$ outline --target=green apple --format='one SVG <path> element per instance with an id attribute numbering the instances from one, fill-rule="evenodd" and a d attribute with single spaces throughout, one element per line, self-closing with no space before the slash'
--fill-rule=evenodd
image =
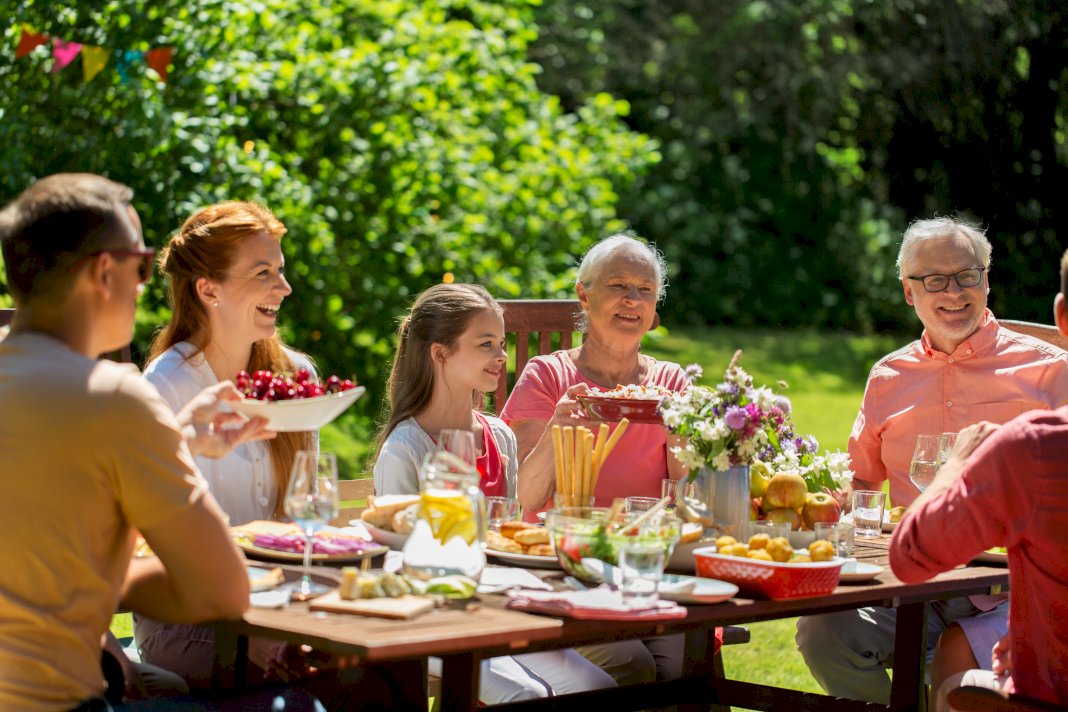
<path id="1" fill-rule="evenodd" d="M 772 476 L 772 474 L 766 464 L 760 461 L 755 461 L 750 468 L 750 494 L 751 498 L 758 498 L 763 497 L 767 490 L 768 483 Z"/>

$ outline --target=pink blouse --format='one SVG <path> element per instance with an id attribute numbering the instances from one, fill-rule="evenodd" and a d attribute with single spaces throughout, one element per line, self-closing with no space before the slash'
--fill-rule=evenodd
<path id="1" fill-rule="evenodd" d="M 632 423 L 605 462 L 594 493 L 597 505 L 606 506 L 616 497 L 639 496 L 660 497 L 661 481 L 668 476 L 666 441 L 667 431 L 662 425 Z M 567 351 L 562 350 L 531 359 L 518 379 L 500 416 L 507 423 L 532 419 L 551 420 L 556 405 L 569 387 L 582 382 L 592 388 L 597 386 L 580 373 Z M 640 385 L 660 386 L 673 390 L 683 390 L 690 385 L 682 368 L 677 363 L 655 361 L 646 378 Z M 618 424 L 608 424 L 613 431 Z"/>

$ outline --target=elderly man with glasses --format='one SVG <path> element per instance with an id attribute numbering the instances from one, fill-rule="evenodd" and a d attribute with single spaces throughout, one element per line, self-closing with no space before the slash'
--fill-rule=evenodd
<path id="1" fill-rule="evenodd" d="M 905 297 L 925 327 L 920 339 L 882 358 L 873 366 L 848 445 L 855 472 L 854 489 L 881 489 L 887 479 L 893 505 L 909 505 L 920 493 L 908 476 L 917 434 L 955 433 L 981 420 L 1001 424 L 1029 410 L 1057 408 L 1068 403 L 1068 354 L 1042 341 L 1002 329 L 987 307 L 992 246 L 982 231 L 949 217 L 914 222 L 905 233 L 897 260 Z M 886 669 L 892 664 L 896 615 L 893 609 L 869 608 L 799 619 L 796 641 L 815 679 L 831 695 L 888 704 L 891 683 Z M 1002 598 L 976 596 L 933 603 L 928 610 L 928 659 L 933 685 L 965 668 L 991 668 L 991 648 L 1007 631 L 1007 605 Z"/>

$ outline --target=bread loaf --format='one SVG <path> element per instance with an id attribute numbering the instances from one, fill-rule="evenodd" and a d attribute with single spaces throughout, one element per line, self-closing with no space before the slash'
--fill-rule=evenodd
<path id="1" fill-rule="evenodd" d="M 538 525 L 531 523 L 515 520 L 502 522 L 500 526 L 500 534 L 509 538 L 515 538 L 515 534 L 522 530 L 537 527 Z"/>
<path id="2" fill-rule="evenodd" d="M 537 544 L 549 544 L 549 531 L 545 528 L 536 526 L 517 531 L 514 537 L 515 541 L 525 546 L 529 546 Z"/>
<path id="3" fill-rule="evenodd" d="M 361 519 L 369 524 L 382 529 L 391 529 L 393 516 L 400 510 L 420 501 L 419 495 L 385 495 L 377 497 L 373 495 L 368 498 L 369 508 L 361 512 Z"/>
<path id="4" fill-rule="evenodd" d="M 418 515 L 420 504 L 417 502 L 406 507 L 396 512 L 392 518 L 391 522 L 392 530 L 396 533 L 404 535 L 410 534 L 414 527 Z"/>

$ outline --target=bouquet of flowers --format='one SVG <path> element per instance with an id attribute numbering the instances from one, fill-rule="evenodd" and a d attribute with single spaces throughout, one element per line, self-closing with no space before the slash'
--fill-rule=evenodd
<path id="1" fill-rule="evenodd" d="M 814 436 L 797 434 L 791 419 L 791 404 L 789 399 L 765 386 L 754 386 L 752 377 L 737 364 L 742 352 L 737 351 L 725 373 L 723 381 L 713 387 L 694 385 L 684 392 L 667 395 L 661 402 L 660 411 L 665 425 L 672 433 L 684 437 L 685 446 L 673 448 L 673 454 L 689 469 L 691 479 L 700 467 L 707 465 L 716 470 L 725 470 L 733 466 L 763 464 L 769 477 L 776 472 L 790 471 L 802 475 L 810 492 L 840 489 L 852 479 L 849 454 L 835 453 L 817 454 L 818 444 Z M 701 375 L 701 368 L 694 364 L 685 369 L 692 381 Z"/>

